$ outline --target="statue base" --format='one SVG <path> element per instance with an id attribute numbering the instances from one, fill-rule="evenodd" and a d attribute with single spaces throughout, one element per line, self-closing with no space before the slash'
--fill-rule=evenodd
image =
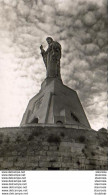
<path id="1" fill-rule="evenodd" d="M 38 123 L 43 124 L 72 125 L 79 125 L 83 127 L 88 128 L 90 129 L 90 125 L 85 114 L 82 106 L 78 97 L 77 93 L 63 84 L 61 79 L 57 78 L 46 78 L 42 84 L 41 89 L 38 94 L 31 99 L 28 105 L 25 113 L 22 120 L 21 125 L 22 126 L 32 124 L 36 124 Z"/>

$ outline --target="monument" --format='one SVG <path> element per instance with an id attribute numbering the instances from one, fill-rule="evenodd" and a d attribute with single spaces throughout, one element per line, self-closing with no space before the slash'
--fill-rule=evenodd
<path id="1" fill-rule="evenodd" d="M 43 82 L 41 86 L 41 89 L 38 94 L 33 97 L 30 101 L 24 114 L 23 118 L 21 122 L 21 126 L 23 126 L 31 124 L 44 124 L 63 125 L 79 127 L 87 129 L 90 129 L 90 125 L 88 121 L 84 111 L 77 94 L 76 91 L 75 91 L 64 85 L 61 78 L 60 69 L 61 49 L 61 45 L 50 37 L 49 36 L 46 40 L 48 44 L 48 48 L 45 52 L 42 45 L 40 47 L 41 53 L 46 69 L 46 78 Z"/>
<path id="2" fill-rule="evenodd" d="M 45 51 L 42 46 L 40 46 L 41 52 L 46 69 L 46 78 L 43 82 L 40 89 L 39 93 L 32 98 L 29 103 L 22 119 L 21 126 L 17 127 L 0 128 L 0 170 L 41 170 L 108 170 L 108 133 L 102 130 L 98 131 L 91 129 L 77 94 L 76 91 L 73 90 L 64 85 L 61 78 L 60 70 L 61 48 L 60 44 L 52 39 L 53 38 L 47 37 L 48 49 Z"/>

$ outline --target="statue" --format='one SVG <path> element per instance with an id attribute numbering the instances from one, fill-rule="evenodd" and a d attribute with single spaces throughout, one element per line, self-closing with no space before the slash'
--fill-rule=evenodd
<path id="1" fill-rule="evenodd" d="M 47 40 L 48 45 L 48 49 L 46 51 L 44 50 L 42 45 L 40 46 L 41 54 L 43 58 L 44 63 L 46 67 L 47 73 L 47 77 L 56 77 L 61 78 L 60 73 L 60 66 L 61 50 L 61 46 L 58 42 L 52 41 L 54 40 L 50 37 L 47 37 L 46 42 Z"/>

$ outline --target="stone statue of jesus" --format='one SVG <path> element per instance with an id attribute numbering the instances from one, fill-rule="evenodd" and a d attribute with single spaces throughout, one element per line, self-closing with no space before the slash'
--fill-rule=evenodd
<path id="1" fill-rule="evenodd" d="M 46 51 L 44 50 L 42 45 L 40 46 L 41 52 L 41 54 L 43 58 L 43 60 L 45 64 L 47 72 L 47 77 L 54 77 L 54 78 L 56 77 L 61 78 L 60 71 L 60 66 L 61 50 L 61 46 L 58 42 L 54 41 L 53 40 L 51 37 L 47 37 L 46 42 L 47 40 L 48 45 L 48 49 Z"/>

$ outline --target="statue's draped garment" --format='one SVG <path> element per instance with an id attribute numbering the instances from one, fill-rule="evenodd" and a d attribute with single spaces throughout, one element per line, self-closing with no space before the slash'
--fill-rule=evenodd
<path id="1" fill-rule="evenodd" d="M 53 41 L 49 46 L 47 50 L 46 51 L 44 50 L 41 52 L 43 57 L 44 62 L 46 67 L 47 73 L 47 77 L 56 77 L 61 78 L 60 73 L 60 66 L 61 50 L 61 45 L 57 42 Z"/>

